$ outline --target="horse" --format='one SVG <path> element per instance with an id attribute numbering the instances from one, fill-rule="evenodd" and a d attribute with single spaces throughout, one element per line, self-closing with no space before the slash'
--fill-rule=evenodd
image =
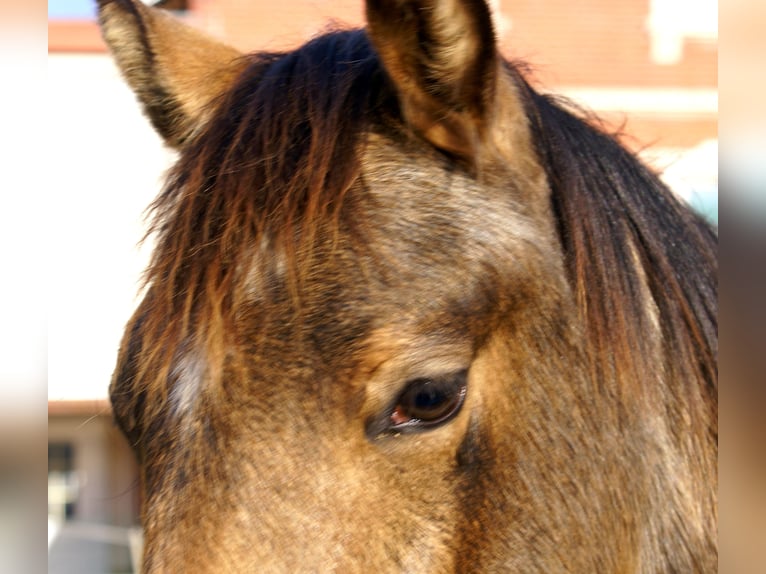
<path id="1" fill-rule="evenodd" d="M 140 471 L 145 572 L 409 572 L 631 573 L 716 572 L 717 566 L 717 231 L 687 208 L 616 136 L 565 100 L 536 91 L 522 65 L 504 58 L 498 50 L 490 11 L 483 0 L 367 0 L 364 29 L 332 29 L 292 51 L 244 54 L 137 0 L 99 0 L 99 25 L 117 63 L 155 129 L 179 155 L 151 209 L 154 246 L 140 302 L 125 331 L 109 391 L 115 419 L 136 453 Z"/>

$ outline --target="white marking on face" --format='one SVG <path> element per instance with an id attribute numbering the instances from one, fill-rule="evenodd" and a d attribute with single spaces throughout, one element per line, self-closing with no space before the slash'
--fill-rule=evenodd
<path id="1" fill-rule="evenodd" d="M 194 352 L 185 352 L 177 361 L 173 369 L 172 377 L 174 383 L 169 396 L 169 400 L 172 412 L 175 416 L 182 417 L 192 412 L 198 400 L 206 370 L 205 362 L 201 354 Z"/>
<path id="2" fill-rule="evenodd" d="M 254 302 L 262 300 L 263 294 L 267 287 L 267 277 L 269 276 L 278 281 L 283 281 L 287 273 L 287 259 L 283 249 L 274 246 L 272 239 L 265 234 L 260 240 L 249 261 L 240 272 L 245 274 L 245 289 L 250 300 Z"/>

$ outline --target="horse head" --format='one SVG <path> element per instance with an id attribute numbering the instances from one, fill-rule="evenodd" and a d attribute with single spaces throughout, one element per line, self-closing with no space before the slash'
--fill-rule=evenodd
<path id="1" fill-rule="evenodd" d="M 139 2 L 100 0 L 100 20 L 107 43 L 150 120 L 179 157 L 153 207 L 156 246 L 147 274 L 144 298 L 127 328 L 110 392 L 116 419 L 135 449 L 141 467 L 146 572 L 377 572 L 629 572 L 714 571 L 716 560 L 715 234 L 612 137 L 589 125 L 552 98 L 539 95 L 497 49 L 490 10 L 482 0 L 368 0 L 366 29 L 326 33 L 292 52 L 242 54 Z"/>

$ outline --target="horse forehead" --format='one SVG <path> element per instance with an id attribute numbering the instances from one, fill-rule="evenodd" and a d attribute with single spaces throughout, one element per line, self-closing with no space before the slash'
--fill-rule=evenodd
<path id="1" fill-rule="evenodd" d="M 498 264 L 510 256 L 531 255 L 530 251 L 548 251 L 555 247 L 547 184 L 536 166 L 519 168 L 513 162 L 497 161 L 478 174 L 421 142 L 396 140 L 373 132 L 368 138 L 361 160 L 364 191 L 371 206 L 368 212 L 372 228 L 380 232 L 375 242 L 380 246 L 410 252 L 415 249 L 425 253 L 449 252 L 451 263 L 488 258 Z M 436 262 L 425 260 L 430 266 Z"/>
<path id="2" fill-rule="evenodd" d="M 365 349 L 371 332 L 380 332 L 381 327 L 416 338 L 438 334 L 454 341 L 474 338 L 500 302 L 525 296 L 534 273 L 556 278 L 562 272 L 552 219 L 541 218 L 525 200 L 530 194 L 530 182 L 511 168 L 481 178 L 434 149 L 419 142 L 372 133 L 360 154 L 360 177 L 350 193 L 348 207 L 342 220 L 339 249 L 322 249 L 317 254 L 308 287 L 310 319 L 302 328 L 321 332 L 320 346 L 327 346 L 327 356 L 339 354 L 335 341 L 360 342 Z M 394 337 L 397 345 L 407 338 Z M 543 198 L 545 190 L 534 190 Z"/>
<path id="3" fill-rule="evenodd" d="M 317 240 L 297 294 L 304 320 L 298 324 L 284 319 L 292 314 L 291 297 L 285 297 L 291 263 L 285 264 L 282 242 L 261 241 L 247 267 L 247 312 L 240 314 L 244 322 L 261 325 L 266 317 L 272 340 L 294 340 L 294 328 L 311 337 L 328 364 L 336 365 L 344 352 L 366 348 L 369 334 L 384 325 L 423 336 L 436 333 L 454 339 L 471 338 L 499 300 L 512 293 L 517 300 L 530 284 L 531 270 L 556 273 L 556 242 L 550 221 L 542 220 L 525 199 L 531 194 L 528 181 L 511 167 L 480 178 L 436 150 L 416 140 L 372 132 L 359 153 L 360 172 L 356 182 L 345 197 L 339 220 L 325 222 L 333 230 Z M 281 293 L 265 296 L 276 288 Z"/>

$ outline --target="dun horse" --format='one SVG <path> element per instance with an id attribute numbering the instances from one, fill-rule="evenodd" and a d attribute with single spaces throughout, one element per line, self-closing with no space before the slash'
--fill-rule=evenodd
<path id="1" fill-rule="evenodd" d="M 111 389 L 115 418 L 135 449 L 141 469 L 146 572 L 424 572 L 619 573 L 716 572 L 717 562 L 717 233 L 675 199 L 657 177 L 609 135 L 554 98 L 534 92 L 517 67 L 499 56 L 488 7 L 480 0 L 368 0 L 366 29 L 326 33 L 293 52 L 241 54 L 134 0 L 100 0 L 100 19 L 106 41 L 156 129 L 181 155 L 153 206 L 156 247 L 146 275 L 146 293 L 126 331 Z"/>

